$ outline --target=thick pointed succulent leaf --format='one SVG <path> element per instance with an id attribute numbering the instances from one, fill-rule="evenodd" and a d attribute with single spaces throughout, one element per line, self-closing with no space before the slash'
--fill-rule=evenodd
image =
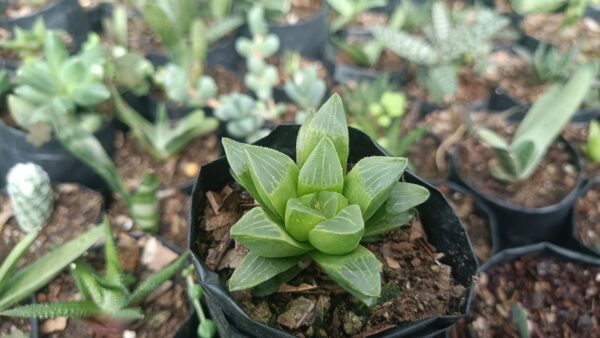
<path id="1" fill-rule="evenodd" d="M 308 241 L 308 234 L 317 224 L 328 219 L 319 211 L 309 207 L 300 200 L 295 198 L 288 201 L 285 213 L 285 227 L 288 233 L 295 239 L 302 242 Z"/>
<path id="2" fill-rule="evenodd" d="M 254 198 L 258 198 L 258 194 L 255 188 L 250 172 L 249 162 L 245 150 L 246 144 L 234 141 L 228 138 L 222 138 L 222 143 L 227 160 L 231 168 L 232 174 L 238 183 L 240 183 Z"/>
<path id="3" fill-rule="evenodd" d="M 310 114 L 302 125 L 298 134 L 296 146 L 298 167 L 302 168 L 307 159 L 323 137 L 328 136 L 335 147 L 337 155 L 343 170 L 345 173 L 349 149 L 349 137 L 343 104 L 339 95 L 335 94 L 326 102 L 325 102 L 317 112 Z"/>
<path id="4" fill-rule="evenodd" d="M 73 302 L 68 302 L 52 304 L 35 304 L 27 305 L 11 309 L 0 313 L 1 316 L 35 318 L 52 318 L 65 316 L 71 318 L 87 318 L 102 314 L 102 310 L 96 306 L 92 301 L 75 301 Z"/>
<path id="5" fill-rule="evenodd" d="M 188 253 L 185 253 L 166 267 L 152 274 L 143 281 L 131 295 L 128 301 L 128 306 L 136 305 L 145 299 L 151 293 L 176 274 L 181 268 L 188 258 Z"/>
<path id="6" fill-rule="evenodd" d="M 414 210 L 409 210 L 404 212 L 396 214 L 386 214 L 381 217 L 374 216 L 373 219 L 377 218 L 378 219 L 371 223 L 365 228 L 365 230 L 363 237 L 366 238 L 372 236 L 378 236 L 406 225 L 411 221 L 415 214 Z"/>
<path id="7" fill-rule="evenodd" d="M 244 258 L 234 272 L 229 281 L 229 290 L 233 291 L 251 288 L 260 284 L 288 270 L 301 261 L 305 256 L 301 256 L 278 258 L 274 258 L 262 257 L 251 251 Z"/>
<path id="8" fill-rule="evenodd" d="M 331 255 L 319 252 L 315 252 L 312 256 L 314 260 L 325 273 L 337 283 L 354 296 L 369 306 L 374 305 L 381 292 L 381 279 L 378 267 L 378 261 L 374 254 L 364 247 L 360 246 L 355 250 L 347 255 L 341 256 Z"/>
<path id="9" fill-rule="evenodd" d="M 318 250 L 325 253 L 333 255 L 341 255 L 349 253 L 356 249 L 364 233 L 364 223 L 359 205 L 350 205 L 344 209 L 334 217 L 318 224 L 309 232 L 309 242 Z"/>
<path id="10" fill-rule="evenodd" d="M 397 182 L 392 189 L 388 198 L 388 199 L 384 205 L 385 211 L 388 213 L 395 214 L 402 213 L 423 203 L 429 198 L 430 194 L 428 189 L 422 186 L 416 184 L 401 182 Z"/>
<path id="11" fill-rule="evenodd" d="M 297 167 L 293 160 L 283 153 L 267 148 L 248 145 L 245 150 L 249 163 L 251 176 L 258 196 L 254 196 L 270 213 L 283 221 L 285 214 L 285 208 L 288 200 L 297 196 L 297 185 L 299 172 Z"/>
<path id="12" fill-rule="evenodd" d="M 337 215 L 341 211 L 348 206 L 348 199 L 339 193 L 327 191 L 323 191 L 318 193 L 317 203 L 312 206 L 313 207 L 320 211 L 329 219 Z"/>
<path id="13" fill-rule="evenodd" d="M 257 255 L 265 257 L 287 257 L 300 255 L 312 250 L 310 246 L 297 241 L 290 236 L 282 226 L 269 217 L 263 209 L 259 208 L 254 208 L 248 212 L 235 224 L 231 228 L 230 233 L 232 238 L 242 243 Z"/>
<path id="14" fill-rule="evenodd" d="M 328 137 L 324 137 L 313 150 L 300 170 L 298 181 L 298 194 L 303 195 L 321 191 L 329 191 L 341 193 L 343 189 L 344 177 L 344 172 L 338 159 L 335 147 Z"/>
<path id="15" fill-rule="evenodd" d="M 402 175 L 407 164 L 407 159 L 398 157 L 389 157 L 376 156 L 361 159 L 346 176 L 344 184 L 344 195 L 348 200 L 350 204 L 358 204 L 362 211 L 365 222 L 377 211 L 388 198 L 392 189 Z"/>

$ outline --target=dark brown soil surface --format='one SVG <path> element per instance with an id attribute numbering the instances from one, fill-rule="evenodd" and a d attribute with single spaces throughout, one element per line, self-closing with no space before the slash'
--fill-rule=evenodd
<path id="1" fill-rule="evenodd" d="M 480 264 L 484 263 L 491 257 L 492 251 L 492 231 L 489 222 L 488 216 L 479 210 L 477 210 L 476 201 L 472 195 L 455 191 L 449 185 L 442 184 L 436 186 L 448 200 L 453 209 L 463 223 L 470 239 L 476 256 Z"/>
<path id="2" fill-rule="evenodd" d="M 600 297 L 598 284 L 600 280 L 600 267 L 573 261 L 567 261 L 559 257 L 536 254 L 528 254 L 514 261 L 496 265 L 481 275 L 476 287 L 475 297 L 467 321 L 454 326 L 451 337 L 520 337 L 511 317 L 512 304 L 519 304 L 525 310 L 532 337 L 597 337 L 597 333 L 600 328 L 600 308 L 598 304 Z"/>
<path id="3" fill-rule="evenodd" d="M 559 47 L 564 50 L 576 43 L 580 46 L 580 51 L 589 58 L 596 58 L 600 57 L 600 26 L 594 19 L 585 17 L 579 20 L 572 25 L 567 27 L 562 26 L 564 17 L 564 13 L 555 13 L 547 14 L 543 13 L 530 15 L 524 18 L 521 27 L 524 33 L 541 41 L 548 42 Z"/>
<path id="4" fill-rule="evenodd" d="M 442 179 L 446 177 L 446 171 L 440 169 L 436 163 L 436 153 L 440 145 L 440 140 L 430 134 L 426 134 L 411 146 L 406 156 L 409 160 L 411 165 L 418 176 L 429 180 Z"/>
<path id="5" fill-rule="evenodd" d="M 206 70 L 207 74 L 215 80 L 218 90 L 218 95 L 223 95 L 234 92 L 244 92 L 244 85 L 242 80 L 240 76 L 233 72 L 222 66 L 217 66 Z"/>
<path id="6" fill-rule="evenodd" d="M 159 38 L 154 34 L 150 28 L 145 22 L 141 16 L 138 17 L 130 18 L 128 22 L 128 42 L 129 48 L 141 55 L 146 55 L 151 52 L 164 54 L 166 51 L 162 45 Z"/>
<path id="7" fill-rule="evenodd" d="M 23 318 L 11 318 L 3 317 L 0 321 L 0 337 L 10 336 L 8 335 L 14 334 L 19 331 L 25 333 L 25 336 L 29 336 L 31 329 L 31 323 L 29 319 Z"/>
<path id="8" fill-rule="evenodd" d="M 505 51 L 498 51 L 490 54 L 490 61 L 496 65 L 492 68 L 484 75 L 487 79 L 496 84 L 496 86 L 504 91 L 509 95 L 527 105 L 531 105 L 542 93 L 546 87 L 546 84 L 535 83 L 531 67 L 529 63 L 521 57 L 513 53 Z"/>
<path id="9" fill-rule="evenodd" d="M 281 286 L 276 293 L 266 297 L 253 297 L 249 291 L 236 292 L 232 295 L 252 318 L 298 336 L 344 337 L 348 336 L 367 337 L 394 327 L 401 322 L 414 321 L 437 315 L 456 314 L 465 294 L 465 287 L 456 283 L 451 275 L 451 268 L 439 262 L 442 255 L 427 240 L 419 220 L 415 219 L 411 225 L 388 234 L 379 242 L 366 245 L 377 257 L 382 265 L 382 298 L 380 304 L 370 308 L 365 307 L 334 283 L 313 264 L 291 281 Z M 209 202 L 204 214 L 202 234 L 203 240 L 195 243 L 209 267 L 217 270 L 225 282 L 248 250 L 231 240 L 228 230 L 245 212 L 255 206 L 253 199 L 237 187 L 226 186 L 221 193 L 207 192 Z"/>
<path id="10" fill-rule="evenodd" d="M 23 266 L 45 255 L 52 249 L 63 244 L 90 229 L 98 222 L 103 205 L 103 197 L 96 192 L 82 188 L 78 185 L 68 184 L 63 184 L 55 186 L 54 201 L 54 210 L 47 225 L 43 229 L 18 266 Z M 6 257 L 14 245 L 25 235 L 18 226 L 16 220 L 13 216 L 12 207 L 8 196 L 0 194 L 0 238 L 2 242 L 0 246 L 0 257 Z"/>
<path id="11" fill-rule="evenodd" d="M 188 216 L 189 214 L 189 195 L 181 190 L 175 189 L 162 190 L 158 193 L 160 201 L 160 226 L 158 234 L 163 238 L 174 244 L 183 250 L 187 247 Z M 108 212 L 110 222 L 115 232 L 126 232 L 132 228 L 133 223 L 125 206 L 120 200 L 116 200 L 111 206 Z"/>
<path id="12" fill-rule="evenodd" d="M 0 17 L 9 18 L 17 18 L 25 16 L 30 14 L 47 6 L 55 0 L 47 0 L 39 5 L 30 4 L 25 1 L 9 1 L 7 6 L 4 11 L 0 13 Z"/>
<path id="13" fill-rule="evenodd" d="M 575 226 L 580 238 L 586 245 L 600 254 L 600 184 L 595 184 L 586 194 L 578 199 L 575 206 Z"/>
<path id="14" fill-rule="evenodd" d="M 141 305 L 145 318 L 132 323 L 124 327 L 118 327 L 114 324 L 112 327 L 100 326 L 99 321 L 93 322 L 75 319 L 68 319 L 65 327 L 42 335 L 42 337 L 60 338 L 65 337 L 122 337 L 122 330 L 134 331 L 137 337 L 171 337 L 189 316 L 189 307 L 183 279 L 177 273 L 172 279 L 164 284 L 152 293 Z M 125 272 L 135 277 L 138 284 L 153 272 L 149 266 L 143 262 L 147 243 L 151 239 L 148 235 L 137 240 L 125 234 L 121 234 L 118 238 L 118 247 L 121 263 Z M 82 299 L 70 274 L 63 272 L 54 282 L 37 294 L 38 303 L 51 303 Z M 104 266 L 104 257 L 102 251 L 90 251 L 84 259 L 94 266 L 98 271 L 102 271 Z M 46 321 L 41 321 L 42 329 Z M 167 252 L 172 255 L 171 251 Z"/>
<path id="15" fill-rule="evenodd" d="M 494 151 L 474 135 L 468 135 L 456 149 L 461 175 L 484 194 L 524 208 L 539 208 L 554 205 L 564 199 L 577 185 L 579 174 L 564 144 L 556 141 L 550 148 L 535 172 L 525 181 L 509 185 L 499 181 L 490 174 L 490 167 L 496 160 Z M 516 126 L 497 120 L 495 125 L 492 129 L 510 138 L 514 133 Z"/>
<path id="16" fill-rule="evenodd" d="M 159 175 L 162 187 L 171 188 L 192 183 L 198 174 L 202 165 L 212 161 L 219 157 L 219 150 L 217 138 L 215 134 L 211 134 L 197 138 L 186 145 L 179 154 L 163 163 L 154 160 L 141 149 L 138 146 L 135 140 L 131 134 L 126 135 L 121 132 L 117 134 L 115 141 L 116 150 L 113 156 L 118 172 L 123 179 L 127 188 L 131 189 L 137 186 L 146 172 L 153 171 Z"/>
<path id="17" fill-rule="evenodd" d="M 456 93 L 451 102 L 466 104 L 486 101 L 488 99 L 490 92 L 490 86 L 486 80 L 476 74 L 472 71 L 462 70 L 459 74 L 459 80 Z M 433 101 L 430 97 L 425 87 L 422 86 L 417 83 L 416 77 L 413 76 L 411 80 L 403 88 L 409 95 L 424 100 Z"/>
<path id="18" fill-rule="evenodd" d="M 563 130 L 563 136 L 570 142 L 573 147 L 578 153 L 582 161 L 582 168 L 586 176 L 590 179 L 600 177 L 600 164 L 588 159 L 585 150 L 588 138 L 589 124 L 570 124 Z"/>
<path id="19" fill-rule="evenodd" d="M 280 23 L 291 25 L 301 22 L 310 20 L 314 15 L 320 11 L 323 5 L 323 0 L 292 0 L 291 10 L 284 16 L 277 21 Z"/>

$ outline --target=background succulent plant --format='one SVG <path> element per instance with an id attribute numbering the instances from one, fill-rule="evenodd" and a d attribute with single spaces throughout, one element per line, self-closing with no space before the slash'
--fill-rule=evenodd
<path id="1" fill-rule="evenodd" d="M 377 257 L 359 243 L 366 238 L 371 239 L 408 223 L 415 213 L 413 208 L 428 199 L 429 191 L 418 185 L 399 182 L 407 163 L 406 159 L 398 157 L 370 157 L 359 160 L 346 175 L 349 147 L 348 130 L 340 96 L 334 95 L 315 114 L 310 114 L 302 126 L 298 135 L 295 162 L 286 155 L 272 149 L 238 143 L 228 139 L 223 140 L 226 155 L 235 179 L 251 193 L 261 206 L 248 211 L 230 230 L 231 237 L 251 249 L 229 280 L 229 290 L 239 290 L 259 286 L 288 271 L 305 265 L 306 260 L 314 260 L 321 269 L 347 291 L 368 305 L 373 305 L 380 295 L 381 285 Z"/>

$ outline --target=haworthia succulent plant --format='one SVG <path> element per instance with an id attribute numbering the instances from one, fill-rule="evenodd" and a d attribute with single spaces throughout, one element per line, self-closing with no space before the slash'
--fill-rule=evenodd
<path id="1" fill-rule="evenodd" d="M 367 157 L 357 162 L 347 175 L 346 168 L 349 152 L 349 135 L 343 107 L 339 96 L 334 95 L 316 112 L 309 115 L 300 129 L 297 140 L 296 161 L 275 150 L 236 142 L 225 138 L 223 144 L 233 177 L 262 205 L 247 212 L 230 230 L 231 237 L 251 250 L 234 272 L 228 284 L 231 291 L 256 287 L 257 294 L 265 295 L 276 290 L 279 284 L 287 282 L 307 266 L 306 259 L 311 258 L 337 283 L 366 304 L 373 306 L 380 294 L 381 282 L 377 259 L 373 253 L 359 245 L 362 239 L 376 240 L 378 236 L 409 223 L 415 214 L 414 207 L 424 202 L 429 196 L 428 190 L 418 185 L 399 182 L 407 163 L 406 159 L 390 157 Z"/>
<path id="2" fill-rule="evenodd" d="M 94 271 L 91 265 L 81 261 L 71 265 L 71 272 L 83 298 L 82 300 L 51 304 L 52 303 L 27 305 L 0 312 L 0 316 L 48 318 L 60 317 L 85 318 L 95 317 L 126 322 L 143 318 L 143 313 L 139 305 L 153 291 L 174 275 L 182 266 L 187 258 L 186 253 L 172 263 L 161 270 L 151 275 L 137 285 L 137 289 L 130 291 L 128 288 L 129 284 L 123 272 L 116 247 L 107 218 L 105 216 L 101 229 L 104 233 L 104 251 L 106 268 L 103 277 Z"/>
<path id="3" fill-rule="evenodd" d="M 532 106 L 519 126 L 510 143 L 503 137 L 490 129 L 480 128 L 476 130 L 479 138 L 493 148 L 498 159 L 497 163 L 490 167 L 492 175 L 499 180 L 509 183 L 514 183 L 525 180 L 534 173 L 549 148 L 561 131 L 564 126 L 570 119 L 582 102 L 597 73 L 597 66 L 592 63 L 588 63 L 579 66 L 575 71 L 569 81 L 564 84 L 554 84 L 547 89 Z"/>
<path id="4" fill-rule="evenodd" d="M 377 26 L 372 27 L 371 31 L 377 39 L 383 43 L 385 47 L 402 57 L 420 66 L 420 78 L 435 101 L 442 101 L 454 95 L 457 88 L 459 63 L 467 56 L 477 55 L 483 46 L 489 43 L 492 37 L 509 23 L 507 19 L 488 9 L 478 9 L 474 23 L 452 24 L 449 12 L 445 4 L 438 1 L 433 4 L 431 13 L 432 24 L 424 29 L 425 36 L 412 35 L 406 32 L 389 27 Z"/>
<path id="5" fill-rule="evenodd" d="M 48 174 L 38 165 L 31 163 L 20 163 L 12 167 L 8 174 L 6 179 L 7 185 L 7 191 L 11 200 L 15 216 L 19 225 L 23 231 L 30 232 L 41 229 L 47 222 L 53 210 L 54 200 L 53 191 Z"/>

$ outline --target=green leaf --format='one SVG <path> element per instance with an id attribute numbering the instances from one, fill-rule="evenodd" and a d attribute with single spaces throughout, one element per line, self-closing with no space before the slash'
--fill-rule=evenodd
<path id="1" fill-rule="evenodd" d="M 415 211 L 409 210 L 398 214 L 390 214 L 384 213 L 381 217 L 377 217 L 377 213 L 372 219 L 377 219 L 369 223 L 369 225 L 365 228 L 365 232 L 362 239 L 366 239 L 369 237 L 381 235 L 388 232 L 396 229 L 408 224 L 415 215 Z"/>
<path id="2" fill-rule="evenodd" d="M 297 196 L 297 185 L 299 172 L 297 167 L 293 160 L 284 154 L 272 149 L 257 146 L 247 145 L 245 149 L 250 168 L 250 174 L 258 196 L 254 196 L 265 208 L 270 214 L 283 221 L 285 214 L 285 208 L 288 200 Z"/>
<path id="3" fill-rule="evenodd" d="M 136 190 L 131 196 L 131 207 L 130 214 L 136 227 L 146 232 L 156 233 L 159 229 L 160 217 L 160 204 L 157 194 L 160 187 L 160 179 L 157 173 L 146 173 Z"/>
<path id="4" fill-rule="evenodd" d="M 335 147 L 342 169 L 345 173 L 349 149 L 349 137 L 343 104 L 339 95 L 334 93 L 321 107 L 316 113 L 309 114 L 302 125 L 298 134 L 296 146 L 297 160 L 298 167 L 302 168 L 315 147 L 318 145 L 322 138 L 328 137 Z"/>
<path id="5" fill-rule="evenodd" d="M 344 186 L 344 195 L 348 200 L 350 204 L 358 204 L 362 211 L 365 222 L 379 209 L 388 198 L 391 191 L 402 175 L 407 165 L 407 161 L 405 158 L 376 156 L 361 159 L 348 174 L 345 179 Z"/>
<path id="6" fill-rule="evenodd" d="M 128 301 L 128 306 L 136 305 L 143 301 L 148 295 L 165 282 L 174 276 L 181 268 L 188 258 L 189 254 L 186 252 L 171 264 L 159 271 L 152 274 L 143 281 L 131 295 Z"/>
<path id="7" fill-rule="evenodd" d="M 96 306 L 93 302 L 87 301 L 74 301 L 72 302 L 68 302 L 52 304 L 35 304 L 18 307 L 5 311 L 0 314 L 4 316 L 14 317 L 35 318 L 40 318 L 44 319 L 49 318 L 63 317 L 74 318 L 88 318 L 94 316 L 102 315 L 102 310 Z"/>
<path id="8" fill-rule="evenodd" d="M 337 156 L 336 150 L 332 142 L 325 136 L 313 150 L 308 157 L 300 171 L 298 179 L 298 194 L 303 195 L 323 191 L 328 191 L 341 193 L 343 191 L 344 177 L 344 173 Z"/>
<path id="9" fill-rule="evenodd" d="M 586 147 L 586 152 L 589 158 L 595 162 L 600 164 L 600 122 L 594 120 L 590 122 L 588 136 L 588 141 Z"/>
<path id="10" fill-rule="evenodd" d="M 307 266 L 300 262 L 285 271 L 258 285 L 252 290 L 252 295 L 256 297 L 264 297 L 274 293 L 279 289 L 281 285 L 290 281 L 302 272 Z M 299 256 L 302 258 L 304 256 Z"/>
<path id="11" fill-rule="evenodd" d="M 48 283 L 73 261 L 82 254 L 98 240 L 103 233 L 102 227 L 98 226 L 59 247 L 55 250 L 30 264 L 13 275 L 6 287 L 0 295 L 0 310 L 5 309 L 21 301 Z"/>
<path id="12" fill-rule="evenodd" d="M 60 67 L 68 57 L 68 53 L 61 36 L 58 32 L 54 31 L 49 31 L 46 35 L 44 50 L 45 56 L 52 73 L 58 74 Z"/>
<path id="13" fill-rule="evenodd" d="M 106 267 L 106 279 L 111 283 L 120 283 L 123 273 L 118 254 L 117 247 L 115 243 L 108 219 L 106 215 L 103 218 L 102 225 L 104 229 L 104 237 L 105 241 L 104 246 L 104 252 Z"/>
<path id="14" fill-rule="evenodd" d="M 322 213 L 306 205 L 299 199 L 293 198 L 288 201 L 285 213 L 285 226 L 288 233 L 295 239 L 302 242 L 308 241 L 308 234 L 317 224 L 328 219 L 322 214 Z"/>
<path id="15" fill-rule="evenodd" d="M 35 240 L 39 234 L 39 230 L 35 229 L 32 231 L 28 232 L 26 236 L 24 237 L 12 248 L 7 257 L 3 258 L 2 264 L 0 264 L 0 297 L 4 287 L 9 280 L 8 276 L 12 275 L 18 264 L 20 260 Z"/>
<path id="16" fill-rule="evenodd" d="M 231 237 L 243 244 L 256 254 L 265 257 L 287 257 L 300 255 L 312 250 L 310 246 L 297 241 L 292 238 L 281 225 L 272 220 L 262 208 L 254 208 L 245 214 L 237 223 L 233 225 L 230 231 Z"/>
<path id="17" fill-rule="evenodd" d="M 251 251 L 244 258 L 234 272 L 229 281 L 229 291 L 236 291 L 251 288 L 271 279 L 281 273 L 291 268 L 302 260 L 305 256 L 300 256 L 280 258 L 272 258 L 259 256 L 255 252 Z"/>
<path id="18" fill-rule="evenodd" d="M 349 253 L 356 249 L 364 233 L 364 223 L 359 205 L 352 204 L 347 207 L 334 217 L 318 224 L 309 232 L 309 242 L 318 250 L 325 253 L 333 255 L 341 255 Z"/>
<path id="19" fill-rule="evenodd" d="M 110 98 L 110 92 L 104 84 L 100 83 L 90 83 L 86 84 L 79 84 L 73 92 L 73 97 L 75 101 L 78 105 L 85 106 L 91 106 L 99 104 L 105 101 Z"/>
<path id="20" fill-rule="evenodd" d="M 369 306 L 374 305 L 381 292 L 381 279 L 378 267 L 378 261 L 374 254 L 364 247 L 360 246 L 350 254 L 341 256 L 325 254 L 326 253 L 316 252 L 312 254 L 313 259 L 324 272 L 338 284 L 354 296 Z"/>
<path id="21" fill-rule="evenodd" d="M 309 206 L 322 212 L 325 217 L 329 219 L 335 216 L 342 210 L 348 206 L 348 200 L 341 194 L 333 192 L 326 191 L 322 191 L 317 194 L 317 197 Z"/>
<path id="22" fill-rule="evenodd" d="M 428 189 L 417 184 L 401 182 L 397 182 L 394 186 L 390 194 L 388 199 L 384 205 L 384 209 L 387 213 L 396 214 L 402 213 L 425 202 L 429 198 L 430 194 Z"/>

